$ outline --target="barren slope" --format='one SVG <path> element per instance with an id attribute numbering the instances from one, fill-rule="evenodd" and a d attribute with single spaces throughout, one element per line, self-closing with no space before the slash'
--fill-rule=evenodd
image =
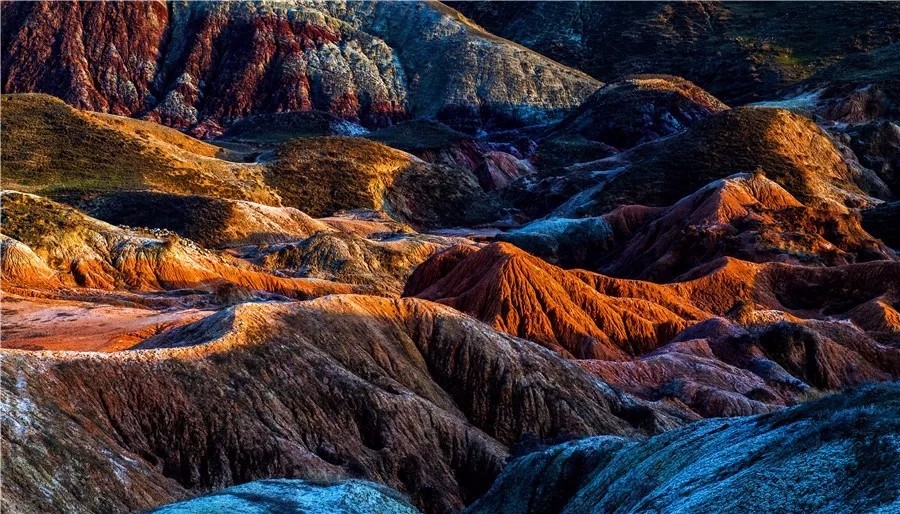
<path id="1" fill-rule="evenodd" d="M 833 390 L 867 381 L 896 379 L 900 374 L 898 295 L 900 291 L 900 262 L 888 261 L 824 268 L 752 263 L 722 258 L 679 278 L 678 282 L 663 284 L 613 278 L 581 270 L 564 271 L 504 243 L 495 243 L 477 251 L 458 246 L 437 254 L 413 271 L 404 293 L 450 305 L 511 334 L 536 341 L 568 357 L 580 359 L 582 365 L 605 380 L 646 399 L 669 401 L 699 416 L 742 415 L 769 411 L 775 406 L 790 405 L 815 390 Z"/>
<path id="2" fill-rule="evenodd" d="M 764 108 L 737 108 L 713 114 L 695 123 L 685 131 L 670 137 L 650 142 L 611 157 L 571 166 L 562 170 L 550 170 L 545 178 L 521 181 L 507 191 L 508 199 L 533 216 L 542 216 L 551 211 L 555 216 L 575 218 L 606 213 L 621 205 L 669 206 L 710 182 L 738 173 L 759 172 L 785 189 L 810 208 L 825 205 L 841 210 L 874 204 L 872 198 L 890 198 L 890 190 L 877 174 L 845 159 L 829 135 L 809 119 L 782 109 Z"/>
<path id="3" fill-rule="evenodd" d="M 610 390 L 607 386 L 556 355 L 527 342 L 509 337 L 449 308 L 415 299 L 393 300 L 361 296 L 332 296 L 308 302 L 281 304 L 244 304 L 146 341 L 143 346 L 163 349 L 106 354 L 3 351 L 3 394 L 4 506 L 27 513 L 73 507 L 79 510 L 132 510 L 150 507 L 199 491 L 272 476 L 324 479 L 361 476 L 399 489 L 426 512 L 453 512 L 482 494 L 502 468 L 510 446 L 522 440 L 537 441 L 593 434 L 634 434 L 669 426 L 671 420 Z"/>

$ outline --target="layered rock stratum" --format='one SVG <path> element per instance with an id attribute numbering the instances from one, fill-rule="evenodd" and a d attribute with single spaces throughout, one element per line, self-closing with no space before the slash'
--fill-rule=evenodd
<path id="1" fill-rule="evenodd" d="M 545 121 L 556 118 L 591 94 L 599 83 L 588 76 L 486 32 L 455 11 L 439 3 L 297 2 L 283 3 L 92 3 L 9 3 L 3 9 L 3 93 L 40 92 L 52 94 L 79 108 L 143 118 L 203 135 L 219 135 L 232 121 L 255 114 L 318 109 L 372 126 L 380 126 L 412 116 L 442 117 L 466 129 Z"/>
<path id="2" fill-rule="evenodd" d="M 896 444 L 900 342 L 898 51 L 900 11 L 895 4 L 483 2 L 455 4 L 475 21 L 441 2 L 356 2 L 291 0 L 284 2 L 2 2 L 0 252 L 2 510 L 13 512 L 339 511 L 364 513 L 789 511 L 895 512 L 898 505 Z"/>

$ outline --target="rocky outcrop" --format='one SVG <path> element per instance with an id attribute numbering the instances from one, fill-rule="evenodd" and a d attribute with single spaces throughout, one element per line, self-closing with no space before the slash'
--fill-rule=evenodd
<path id="1" fill-rule="evenodd" d="M 727 109 L 726 105 L 689 81 L 674 76 L 642 75 L 606 84 L 560 122 L 554 126 L 547 137 L 570 139 L 578 137 L 591 141 L 604 143 L 619 149 L 625 149 L 650 141 L 684 131 L 695 122 L 713 113 Z"/>
<path id="2" fill-rule="evenodd" d="M 890 209 L 886 205 L 863 211 L 862 220 L 857 212 L 847 212 L 824 205 L 814 208 L 805 206 L 778 184 L 758 173 L 736 175 L 710 183 L 667 208 L 625 205 L 601 216 L 582 218 L 565 218 L 550 216 L 498 235 L 497 239 L 511 243 L 554 264 L 567 268 L 594 269 L 614 276 L 659 281 L 669 281 L 698 266 L 726 256 L 753 262 L 782 262 L 798 264 L 829 266 L 876 260 L 896 260 L 896 254 L 888 246 L 892 245 L 889 217 L 879 222 Z"/>
<path id="3" fill-rule="evenodd" d="M 336 512 L 360 514 L 416 514 L 420 512 L 407 502 L 400 493 L 375 483 L 357 480 L 352 480 L 331 484 L 318 484 L 300 480 L 271 479 L 256 481 L 225 489 L 209 495 L 168 505 L 151 511 L 156 514 L 176 514 L 186 512 L 220 510 L 237 511 L 248 514 L 267 514 L 273 509 L 292 510 L 299 512 Z"/>
<path id="4" fill-rule="evenodd" d="M 465 512 L 517 514 L 547 512 L 571 514 L 594 512 L 633 512 L 638 511 L 715 513 L 724 510 L 746 514 L 763 510 L 791 510 L 802 504 L 809 511 L 876 512 L 895 510 L 900 505 L 898 471 L 900 451 L 897 442 L 900 388 L 895 384 L 882 384 L 827 397 L 772 414 L 744 419 L 714 420 L 698 423 L 638 443 L 611 437 L 585 438 L 514 460 L 485 496 Z"/>
<path id="5" fill-rule="evenodd" d="M 690 328 L 670 343 L 653 352 L 628 362 L 583 361 L 582 366 L 611 384 L 639 397 L 655 401 L 663 399 L 682 405 L 690 412 L 702 417 L 737 416 L 764 413 L 802 401 L 820 391 L 838 391 L 846 387 L 870 382 L 896 380 L 900 367 L 900 355 L 894 349 L 879 342 L 887 333 L 872 332 L 867 334 L 852 325 L 822 321 L 804 321 L 783 313 L 771 312 L 750 312 L 731 321 L 714 318 Z"/>
<path id="6" fill-rule="evenodd" d="M 616 233 L 612 224 L 603 217 L 567 218 L 548 217 L 527 224 L 521 227 L 497 235 L 496 240 L 510 243 L 552 264 L 565 268 L 573 268 L 596 269 L 606 256 L 619 244 L 618 237 L 623 237 Z"/>
<path id="7" fill-rule="evenodd" d="M 494 143 L 463 134 L 435 121 L 423 120 L 415 120 L 394 125 L 366 135 L 365 137 L 381 142 L 389 146 L 409 152 L 428 162 L 462 168 L 473 172 L 482 188 L 488 191 L 504 188 L 516 179 L 533 174 L 537 170 L 514 146 Z"/>
<path id="8" fill-rule="evenodd" d="M 733 105 L 772 98 L 784 88 L 800 81 L 831 63 L 848 55 L 895 43 L 900 32 L 900 8 L 888 2 L 862 5 L 823 5 L 815 11 L 816 30 L 810 31 L 807 21 L 809 12 L 802 6 L 786 2 L 763 4 L 720 2 L 685 3 L 681 2 L 627 3 L 545 2 L 448 2 L 490 31 L 524 45 L 567 65 L 583 70 L 602 81 L 612 81 L 626 75 L 645 73 L 665 73 L 685 77 Z"/>
<path id="9" fill-rule="evenodd" d="M 724 256 L 755 262 L 780 262 L 811 265 L 830 266 L 875 260 L 895 260 L 894 252 L 863 230 L 857 214 L 843 213 L 825 206 L 815 209 L 804 206 L 783 188 L 760 174 L 735 176 L 711 183 L 647 220 L 607 255 L 599 269 L 610 275 L 658 281 L 669 281 L 694 268 Z M 610 225 L 626 213 L 614 211 L 602 219 Z"/>
<path id="10" fill-rule="evenodd" d="M 672 426 L 675 420 L 617 393 L 567 361 L 531 343 L 499 333 L 466 315 L 436 304 L 414 299 L 391 300 L 374 297 L 334 295 L 309 302 L 243 304 L 145 341 L 143 350 L 109 354 L 4 351 L 2 381 L 3 393 L 4 506 L 25 513 L 72 508 L 88 511 L 144 509 L 198 492 L 271 476 L 326 480 L 356 476 L 386 484 L 406 494 L 423 512 L 455 512 L 484 493 L 503 466 L 511 445 L 597 434 L 632 435 Z"/>
<path id="11" fill-rule="evenodd" d="M 380 126 L 412 116 L 439 117 L 470 130 L 484 126 L 529 123 L 552 120 L 581 101 L 599 85 L 593 79 L 483 31 L 453 10 L 436 3 L 320 3 L 296 1 L 284 4 L 222 3 L 218 4 L 170 3 L 11 3 L 3 9 L 3 92 L 42 92 L 52 94 L 79 108 L 145 118 L 203 136 L 218 136 L 231 121 L 254 114 L 317 109 L 371 126 Z"/>

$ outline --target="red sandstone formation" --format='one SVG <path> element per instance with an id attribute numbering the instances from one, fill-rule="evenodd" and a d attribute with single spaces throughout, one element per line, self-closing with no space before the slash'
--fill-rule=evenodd
<path id="1" fill-rule="evenodd" d="M 372 126 L 382 126 L 415 115 L 429 116 L 458 111 L 460 124 L 472 130 L 486 123 L 547 121 L 586 98 L 599 84 L 591 78 L 486 33 L 447 7 L 423 4 L 286 4 L 212 3 L 55 2 L 7 3 L 3 7 L 2 92 L 42 92 L 57 95 L 78 108 L 140 117 L 205 136 L 221 135 L 228 124 L 247 115 L 317 109 Z M 440 81 L 430 63 L 435 59 L 446 64 Z M 491 112 L 496 119 L 478 119 L 478 112 Z M 538 74 L 525 71 L 536 66 L 543 70 Z M 503 75 L 510 80 L 487 79 Z"/>
<path id="2" fill-rule="evenodd" d="M 900 297 L 900 262 L 884 261 L 833 267 L 807 267 L 782 264 L 754 264 L 726 258 L 695 269 L 671 284 L 662 284 L 613 278 L 581 270 L 564 271 L 507 244 L 496 243 L 477 251 L 456 247 L 434 255 L 412 274 L 405 293 L 447 304 L 484 321 L 505 332 L 538 342 L 568 357 L 579 359 L 583 366 L 612 384 L 647 399 L 674 402 L 673 408 L 702 416 L 738 415 L 763 412 L 798 401 L 814 389 L 832 390 L 870 380 L 886 380 L 900 376 L 900 352 L 893 346 L 900 336 L 900 316 L 895 308 Z"/>
<path id="3" fill-rule="evenodd" d="M 447 257 L 440 254 L 423 264 L 423 268 L 437 267 L 435 271 L 417 271 L 411 280 L 414 284 L 406 289 L 409 294 L 417 290 L 416 297 L 438 301 L 468 313 L 505 332 L 538 342 L 567 356 L 585 359 L 621 360 L 650 351 L 669 340 L 692 322 L 708 316 L 705 312 L 680 301 L 674 296 L 654 302 L 638 297 L 605 295 L 572 274 L 548 264 L 505 243 L 495 243 L 461 260 L 457 257 L 466 250 L 452 249 Z M 434 281 L 427 287 L 422 283 L 429 275 Z"/>

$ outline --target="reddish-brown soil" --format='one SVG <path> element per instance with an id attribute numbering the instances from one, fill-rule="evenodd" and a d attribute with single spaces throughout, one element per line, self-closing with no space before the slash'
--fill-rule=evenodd
<path id="1" fill-rule="evenodd" d="M 434 256 L 415 270 L 407 285 L 406 293 L 452 306 L 511 334 L 532 340 L 581 363 L 608 382 L 647 399 L 673 401 L 695 415 L 714 416 L 756 413 L 801 400 L 814 389 L 832 390 L 870 380 L 885 380 L 900 377 L 900 353 L 896 346 L 900 336 L 900 261 L 883 261 L 832 267 L 808 267 L 776 263 L 756 264 L 725 257 L 695 269 L 668 285 L 621 279 L 581 270 L 564 271 L 505 243 L 494 243 L 480 250 L 457 246 Z"/>

